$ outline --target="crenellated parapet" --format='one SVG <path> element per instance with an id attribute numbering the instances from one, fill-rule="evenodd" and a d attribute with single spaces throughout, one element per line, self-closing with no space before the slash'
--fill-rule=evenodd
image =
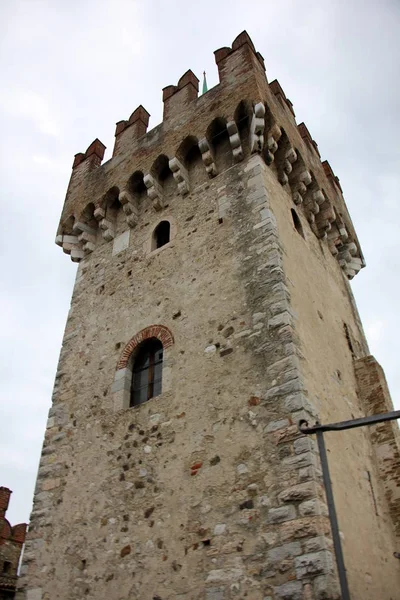
<path id="1" fill-rule="evenodd" d="M 148 132 L 149 113 L 140 105 L 127 120 L 119 121 L 116 126 L 114 151 L 111 159 L 102 165 L 105 147 L 97 138 L 85 152 L 75 156 L 71 178 L 56 240 L 73 261 L 78 262 L 95 250 L 97 245 L 114 240 L 121 227 L 133 229 L 139 224 L 144 205 L 161 214 L 174 197 L 182 202 L 193 192 L 197 180 L 193 175 L 193 165 L 202 170 L 205 178 L 214 178 L 256 153 L 261 155 L 265 163 L 275 174 L 278 182 L 288 193 L 295 209 L 302 212 L 315 236 L 327 246 L 349 279 L 365 265 L 353 226 L 344 201 L 340 184 L 327 161 L 321 162 L 318 146 L 304 123 L 297 125 L 293 106 L 277 80 L 268 84 L 263 58 L 256 50 L 248 34 L 244 32 L 234 40 L 231 47 L 224 47 L 214 52 L 221 82 L 202 96 L 198 96 L 198 79 L 191 70 L 186 71 L 176 85 L 168 85 L 163 90 L 164 114 L 162 123 Z"/>

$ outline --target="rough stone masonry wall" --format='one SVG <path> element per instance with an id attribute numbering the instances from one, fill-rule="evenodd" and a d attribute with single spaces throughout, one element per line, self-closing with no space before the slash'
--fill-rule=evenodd
<path id="1" fill-rule="evenodd" d="M 54 399 L 44 445 L 23 569 L 28 599 L 120 598 L 130 595 L 140 598 L 235 598 L 288 598 L 321 597 L 327 587 L 335 598 L 332 559 L 326 534 L 329 530 L 311 440 L 299 437 L 295 423 L 309 405 L 303 395 L 282 260 L 282 250 L 262 179 L 262 164 L 257 156 L 198 188 L 188 202 L 172 202 L 168 209 L 177 223 L 177 236 L 168 248 L 146 258 L 142 251 L 157 216 L 123 253 L 113 257 L 109 245 L 80 266 L 58 371 Z M 170 390 L 141 407 L 115 412 L 111 384 L 120 353 L 134 333 L 153 323 L 162 323 L 173 332 L 175 342 L 169 351 Z M 222 201 L 227 215 L 219 225 L 217 210 Z"/>
<path id="2" fill-rule="evenodd" d="M 263 73 L 262 60 L 244 33 L 231 46 L 216 52 L 221 84 L 197 100 L 191 71 L 164 90 L 165 122 L 147 135 L 144 108 L 133 112 L 132 123 L 118 124 L 114 159 L 100 166 L 103 147 L 97 139 L 84 154 L 76 157 L 57 242 L 80 263 L 64 339 L 39 470 L 24 563 L 20 597 L 29 600 L 53 600 L 148 598 L 153 600 L 194 599 L 304 600 L 338 598 L 326 509 L 314 441 L 298 434 L 297 420 L 328 416 L 322 392 L 336 397 L 336 384 L 325 376 L 333 361 L 316 340 L 317 328 L 308 307 L 321 293 L 327 305 L 330 339 L 340 339 L 333 316 L 338 304 L 363 353 L 365 346 L 343 279 L 342 269 L 350 278 L 363 262 L 336 178 L 322 166 L 315 146 L 302 139 L 281 88 L 271 91 Z M 126 408 L 126 350 L 140 332 L 170 332 L 164 363 L 162 395 L 135 409 Z M 127 200 L 129 176 L 138 169 L 151 176 L 137 206 L 127 201 L 113 242 L 103 211 L 105 196 L 117 186 L 121 202 Z M 228 135 L 218 148 L 199 141 L 201 158 L 186 171 L 176 163 L 180 140 L 190 134 L 202 139 L 213 116 L 224 116 Z M 239 141 L 232 120 L 240 101 L 250 102 L 251 138 L 245 130 Z M 151 252 L 151 233 L 162 218 L 171 221 L 171 241 L 164 248 Z M 375 575 L 374 558 L 365 557 L 364 545 L 352 544 L 348 569 L 355 575 L 367 561 Z M 151 174 L 161 152 L 167 155 L 175 176 L 162 183 Z M 340 354 L 350 402 L 356 403 L 352 357 Z M 296 244 L 300 236 L 288 222 L 294 205 L 303 221 L 308 247 Z M 374 522 L 367 531 L 387 549 L 392 540 L 389 530 Z M 83 221 L 87 203 L 95 204 L 102 231 Z M 79 244 L 63 228 L 71 216 L 78 222 Z M 358 505 L 343 488 L 339 504 L 357 512 Z M 358 458 L 346 463 L 359 466 L 370 447 L 366 441 Z M 389 565 L 383 575 L 394 585 L 393 571 Z M 363 598 L 378 597 L 363 584 Z M 319 218 L 314 193 L 324 207 Z M 318 278 L 310 271 L 318 264 Z M 371 506 L 364 512 L 369 523 Z"/>
<path id="3" fill-rule="evenodd" d="M 284 186 L 279 190 L 274 187 L 273 173 L 270 168 L 265 174 L 274 213 L 276 217 L 281 242 L 285 250 L 283 257 L 284 268 L 291 297 L 291 307 L 301 352 L 301 371 L 308 398 L 315 409 L 321 422 L 326 423 L 366 416 L 370 409 L 360 393 L 354 365 L 358 363 L 363 365 L 368 351 L 348 284 L 333 259 L 314 235 L 301 215 L 304 238 L 295 230 L 290 212 L 292 205 L 290 195 Z M 400 585 L 398 562 L 392 555 L 397 546 L 383 487 L 388 485 L 386 470 L 391 473 L 390 485 L 395 494 L 396 484 L 395 460 L 384 470 L 376 458 L 368 427 L 345 432 L 327 433 L 325 437 L 349 581 L 352 598 L 395 598 Z M 369 546 L 368 556 L 361 550 Z M 386 408 L 381 411 L 389 410 L 390 398 Z"/>

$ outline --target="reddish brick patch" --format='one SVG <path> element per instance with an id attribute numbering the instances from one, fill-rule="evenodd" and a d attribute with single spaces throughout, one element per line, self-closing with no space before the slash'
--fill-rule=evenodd
<path id="1" fill-rule="evenodd" d="M 248 401 L 248 405 L 251 406 L 255 406 L 260 404 L 261 400 L 261 398 L 256 396 L 251 396 Z"/>
<path id="2" fill-rule="evenodd" d="M 191 476 L 192 476 L 196 475 L 200 468 L 202 467 L 203 463 L 202 461 L 198 461 L 192 465 L 191 468 Z"/>
<path id="3" fill-rule="evenodd" d="M 121 557 L 125 557 L 125 556 L 130 554 L 131 552 L 131 547 L 132 546 L 128 545 L 121 549 L 120 555 Z"/>

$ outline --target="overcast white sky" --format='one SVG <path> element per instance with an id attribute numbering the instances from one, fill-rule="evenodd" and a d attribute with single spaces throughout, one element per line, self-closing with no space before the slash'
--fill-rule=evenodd
<path id="1" fill-rule="evenodd" d="M 177 81 L 189 67 L 200 77 L 205 68 L 210 88 L 219 81 L 212 51 L 231 42 L 245 28 L 265 59 L 269 81 L 277 78 L 294 105 L 298 123 L 304 121 L 318 144 L 323 159 L 327 158 L 338 176 L 368 264 L 353 281 L 353 288 L 372 352 L 385 369 L 395 405 L 400 408 L 399 266 L 400 226 L 398 203 L 400 154 L 399 97 L 400 3 L 396 0 L 254 0 L 250 3 L 235 0 L 169 1 L 156 0 L 0 0 L 0 149 L 1 255 L 0 290 L 0 483 L 14 490 L 8 516 L 13 524 L 29 519 L 35 478 L 64 327 L 77 266 L 53 243 L 75 153 L 82 151 L 98 136 L 107 146 L 106 160 L 112 153 L 115 123 L 127 118 L 140 103 L 151 113 L 150 129 L 162 119 L 162 88 Z"/>

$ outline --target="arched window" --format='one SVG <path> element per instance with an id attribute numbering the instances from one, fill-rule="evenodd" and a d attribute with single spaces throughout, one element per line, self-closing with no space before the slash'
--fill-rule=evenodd
<path id="1" fill-rule="evenodd" d="M 133 366 L 133 374 L 131 388 L 130 406 L 136 406 L 141 404 L 160 394 L 162 387 L 162 378 L 163 346 L 161 341 L 156 338 L 150 338 L 141 344 L 138 349 Z"/>
<path id="2" fill-rule="evenodd" d="M 154 250 L 160 248 L 170 242 L 170 225 L 169 221 L 161 221 L 154 230 L 153 234 L 153 238 L 152 249 Z"/>

